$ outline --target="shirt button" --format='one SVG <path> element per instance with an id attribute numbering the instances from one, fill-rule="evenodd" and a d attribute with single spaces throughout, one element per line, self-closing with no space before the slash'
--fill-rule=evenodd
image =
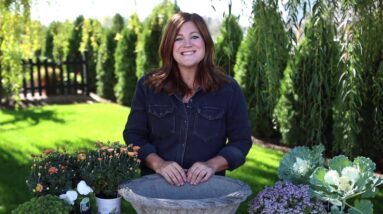
<path id="1" fill-rule="evenodd" d="M 184 123 L 187 123 L 189 121 L 185 120 Z"/>

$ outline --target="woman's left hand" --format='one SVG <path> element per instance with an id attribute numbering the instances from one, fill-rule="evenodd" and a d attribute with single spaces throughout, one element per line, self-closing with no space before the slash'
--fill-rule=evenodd
<path id="1" fill-rule="evenodd" d="M 191 184 L 196 185 L 203 182 L 207 181 L 211 176 L 215 174 L 215 172 L 216 172 L 212 166 L 211 166 L 206 162 L 195 162 L 187 171 L 187 181 Z"/>

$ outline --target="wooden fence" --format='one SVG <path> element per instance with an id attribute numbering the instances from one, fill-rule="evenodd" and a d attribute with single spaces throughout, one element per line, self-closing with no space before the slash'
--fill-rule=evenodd
<path id="1" fill-rule="evenodd" d="M 42 96 L 43 94 L 47 96 L 56 95 L 65 95 L 82 94 L 89 95 L 88 84 L 88 63 L 87 52 L 74 60 L 69 60 L 62 62 L 53 62 L 46 59 L 42 61 L 38 59 L 35 62 L 31 59 L 27 60 L 23 60 L 24 70 L 25 72 L 23 78 L 23 86 L 21 92 L 25 97 L 34 97 L 37 95 Z"/>

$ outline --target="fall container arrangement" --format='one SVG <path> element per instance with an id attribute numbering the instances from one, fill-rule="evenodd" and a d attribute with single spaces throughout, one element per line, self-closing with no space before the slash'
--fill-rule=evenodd
<path id="1" fill-rule="evenodd" d="M 96 145 L 96 149 L 88 152 L 83 151 L 78 154 L 80 177 L 85 180 L 86 183 L 90 185 L 94 192 L 96 197 L 96 201 L 98 208 L 98 213 L 120 213 L 121 196 L 117 193 L 119 185 L 122 182 L 137 177 L 137 170 L 140 162 L 137 158 L 139 147 L 130 145 L 122 145 L 117 142 L 109 144 L 104 144 L 99 141 Z"/>
<path id="2" fill-rule="evenodd" d="M 360 156 L 352 160 L 343 155 L 339 155 L 325 161 L 323 155 L 324 149 L 323 145 L 318 145 L 311 148 L 302 146 L 294 148 L 284 155 L 280 163 L 278 174 L 281 181 L 277 182 L 274 187 L 267 187 L 262 191 L 250 202 L 249 213 L 297 213 L 308 213 L 354 214 L 358 213 L 373 214 L 373 204 L 367 199 L 372 198 L 377 191 L 377 186 L 383 184 L 383 180 L 374 174 L 375 168 L 375 163 L 368 158 Z"/>
<path id="3" fill-rule="evenodd" d="M 96 202 L 98 209 L 98 213 L 120 213 L 120 204 L 121 198 L 117 193 L 119 184 L 124 181 L 131 179 L 138 176 L 138 167 L 140 162 L 137 158 L 139 147 L 131 145 L 123 145 L 118 142 L 107 143 L 97 142 L 94 149 L 80 150 L 74 153 L 67 153 L 65 149 L 61 148 L 56 150 L 50 149 L 45 150 L 42 154 L 36 155 L 32 155 L 32 162 L 31 171 L 26 180 L 28 188 L 34 197 L 28 203 L 22 204 L 15 209 L 15 213 L 27 207 L 36 206 L 41 207 L 50 206 L 53 197 L 55 201 L 63 202 L 69 206 L 70 213 L 91 213 L 90 204 L 92 197 L 96 197 Z M 109 204 L 106 208 L 102 206 L 103 199 L 107 200 Z M 61 209 L 65 214 L 68 209 Z M 112 203 L 115 207 L 110 207 Z"/>

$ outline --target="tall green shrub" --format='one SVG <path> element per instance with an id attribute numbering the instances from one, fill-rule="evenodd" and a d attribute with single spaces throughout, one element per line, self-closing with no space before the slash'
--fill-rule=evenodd
<path id="1" fill-rule="evenodd" d="M 344 153 L 351 156 L 365 155 L 370 157 L 383 169 L 383 162 L 381 155 L 383 152 L 383 97 L 382 91 L 383 87 L 383 40 L 380 38 L 383 33 L 383 3 L 374 1 L 359 1 L 352 4 L 346 1 L 342 6 L 343 16 L 340 36 L 343 47 L 342 52 L 342 61 L 345 65 L 345 69 L 342 70 L 339 82 L 339 91 L 335 108 L 335 119 L 334 126 L 335 146 L 334 151 L 338 153 Z"/>
<path id="2" fill-rule="evenodd" d="M 83 25 L 84 21 L 84 17 L 81 15 L 77 17 L 73 24 L 73 29 L 72 27 L 71 35 L 69 41 L 69 48 L 68 55 L 69 59 L 73 60 L 77 58 L 80 50 L 80 46 L 82 37 Z"/>
<path id="3" fill-rule="evenodd" d="M 248 104 L 248 108 L 251 122 L 253 129 L 253 133 L 259 138 L 270 137 L 275 134 L 272 121 L 273 115 L 273 111 L 277 103 L 279 96 L 279 88 L 288 57 L 288 40 L 284 28 L 283 22 L 278 9 L 277 1 L 256 1 L 254 5 L 254 13 L 253 24 L 248 30 L 248 34 L 241 44 L 238 51 L 235 67 L 235 78 L 239 83 L 245 94 Z"/>
<path id="4" fill-rule="evenodd" d="M 124 29 L 122 33 L 122 38 L 119 39 L 114 57 L 115 57 L 115 74 L 117 79 L 117 83 L 115 87 L 115 95 L 119 104 L 130 106 L 131 104 L 131 100 L 132 100 L 137 80 L 136 73 L 136 59 L 137 55 L 136 48 L 139 32 L 140 34 L 140 24 L 139 19 L 137 14 L 134 14 L 130 17 L 127 28 Z"/>
<path id="5" fill-rule="evenodd" d="M 59 23 L 57 22 L 51 22 L 47 29 L 45 33 L 45 37 L 44 46 L 42 52 L 42 56 L 44 57 L 52 60 L 53 58 L 53 48 L 54 44 L 53 43 L 55 31 L 57 31 L 57 30 Z"/>
<path id="6" fill-rule="evenodd" d="M 25 38 L 29 31 L 30 32 L 31 25 L 30 12 L 30 0 L 8 0 L 6 1 L 0 1 L 0 70 L 2 85 L 1 83 L 2 89 L 0 89 L 0 104 L 5 103 L 6 105 L 13 104 L 14 100 L 18 104 L 20 100 L 19 94 L 22 83 L 22 78 L 23 70 L 21 60 L 27 53 L 31 51 L 28 47 L 31 41 Z"/>
<path id="7" fill-rule="evenodd" d="M 107 99 L 115 101 L 116 99 L 114 89 L 116 84 L 115 67 L 115 60 L 114 56 L 117 44 L 117 41 L 121 35 L 121 31 L 123 30 L 124 24 L 124 19 L 120 14 L 116 14 L 113 18 L 113 22 L 112 26 L 110 30 L 105 30 L 103 36 L 101 40 L 101 44 L 98 51 L 98 55 L 96 68 L 97 78 L 97 94 Z"/>
<path id="8" fill-rule="evenodd" d="M 64 21 L 66 22 L 60 22 L 57 27 L 55 31 L 53 31 L 53 59 L 56 61 L 65 61 L 69 53 L 71 32 L 73 28 L 73 23 L 68 21 Z"/>
<path id="9" fill-rule="evenodd" d="M 160 43 L 163 30 L 169 18 L 175 13 L 179 11 L 178 6 L 174 4 L 167 0 L 165 0 L 154 8 L 150 16 L 145 20 L 142 34 L 140 34 L 139 38 L 139 42 L 137 48 L 137 77 L 141 77 L 152 69 L 158 68 L 160 65 L 159 55 L 158 51 Z"/>
<path id="10" fill-rule="evenodd" d="M 111 30 L 113 34 L 116 34 L 122 32 L 123 29 L 125 24 L 124 18 L 118 13 L 113 17 L 113 21 Z"/>
<path id="11" fill-rule="evenodd" d="M 220 34 L 217 40 L 216 47 L 215 45 L 216 51 L 216 58 L 217 64 L 221 66 L 229 75 L 234 76 L 234 72 L 235 58 L 239 47 L 243 37 L 243 33 L 241 28 L 238 22 L 238 17 L 233 16 L 231 13 L 231 3 L 229 6 L 229 15 L 225 17 L 225 18 L 220 29 Z"/>
<path id="12" fill-rule="evenodd" d="M 82 39 L 80 45 L 80 52 L 84 53 L 85 50 L 89 51 L 88 52 L 88 90 L 92 92 L 96 92 L 96 80 L 97 82 L 96 73 L 96 67 L 98 54 L 98 50 L 100 46 L 103 29 L 99 21 L 98 21 L 94 19 L 86 19 L 83 24 Z"/>
<path id="13" fill-rule="evenodd" d="M 116 80 L 114 73 L 114 42 L 115 44 L 114 38 L 115 36 L 111 30 L 105 30 L 105 31 L 101 40 L 101 44 L 98 51 L 98 55 L 96 68 L 97 78 L 97 94 L 102 97 L 112 100 L 115 100 L 114 91 L 114 87 Z"/>
<path id="14" fill-rule="evenodd" d="M 282 81 L 281 92 L 281 97 L 275 111 L 276 118 L 278 122 L 279 129 L 282 135 L 282 142 L 291 146 L 302 145 L 312 146 L 320 143 L 324 144 L 327 148 L 331 148 L 332 136 L 332 107 L 334 103 L 335 91 L 335 82 L 337 78 L 337 68 L 339 57 L 339 49 L 338 45 L 335 41 L 335 27 L 332 21 L 332 12 L 328 6 L 324 1 L 319 0 L 314 3 L 312 14 L 306 24 L 304 30 L 304 37 L 299 43 L 295 50 L 294 56 L 290 60 L 287 67 Z"/>

